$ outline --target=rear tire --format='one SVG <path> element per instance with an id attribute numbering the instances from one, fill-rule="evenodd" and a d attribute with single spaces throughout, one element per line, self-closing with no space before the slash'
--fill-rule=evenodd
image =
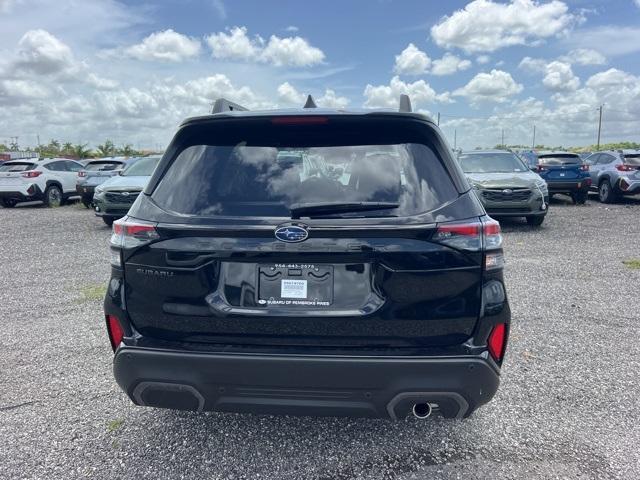
<path id="1" fill-rule="evenodd" d="M 18 202 L 14 199 L 0 199 L 0 202 L 4 208 L 11 208 L 15 207 Z"/>
<path id="2" fill-rule="evenodd" d="M 612 186 L 609 180 L 605 178 L 600 184 L 598 188 L 598 194 L 599 198 L 602 203 L 614 203 L 616 199 L 616 196 Z"/>
<path id="3" fill-rule="evenodd" d="M 108 217 L 103 217 L 105 216 L 101 217 L 103 221 L 106 225 L 110 227 L 112 226 L 114 222 L 114 218 Z"/>
<path id="4" fill-rule="evenodd" d="M 581 191 L 573 193 L 572 194 L 571 196 L 575 204 L 581 205 L 585 204 L 587 200 L 588 194 L 586 191 Z"/>
<path id="5" fill-rule="evenodd" d="M 544 222 L 545 216 L 539 215 L 541 216 L 527 216 L 526 219 L 527 223 L 532 226 L 540 226 Z"/>
<path id="6" fill-rule="evenodd" d="M 62 205 L 63 201 L 63 195 L 61 190 L 57 185 L 52 185 L 47 187 L 44 193 L 44 202 L 47 207 L 58 207 Z"/>

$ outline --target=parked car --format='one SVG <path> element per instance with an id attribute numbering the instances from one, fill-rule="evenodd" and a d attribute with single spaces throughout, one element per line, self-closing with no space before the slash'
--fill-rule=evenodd
<path id="1" fill-rule="evenodd" d="M 542 224 L 547 213 L 548 209 L 549 194 L 546 182 L 538 175 L 530 170 L 516 154 L 503 150 L 475 150 L 466 152 L 459 156 L 459 161 L 462 169 L 489 215 L 497 217 L 525 217 L 527 222 L 531 225 L 538 226 Z"/>
<path id="2" fill-rule="evenodd" d="M 560 151 L 553 151 L 549 152 L 538 152 L 537 157 L 536 172 L 546 181 L 550 196 L 557 193 L 568 194 L 576 204 L 583 204 L 587 201 L 588 194 L 592 181 L 589 172 L 589 165 L 583 162 L 579 155 L 575 153 Z"/>
<path id="3" fill-rule="evenodd" d="M 111 177 L 100 185 L 96 187 L 93 201 L 94 205 L 95 215 L 101 217 L 105 224 L 111 226 L 115 220 L 124 216 L 144 188 L 161 156 L 151 156 L 139 159 L 131 164 L 117 176 Z"/>
<path id="4" fill-rule="evenodd" d="M 95 188 L 110 178 L 119 174 L 125 168 L 135 163 L 138 159 L 137 157 L 126 158 L 124 157 L 112 157 L 92 160 L 86 164 L 82 170 L 78 174 L 76 186 L 76 190 L 81 196 L 81 202 L 89 209 L 92 205 Z"/>
<path id="5" fill-rule="evenodd" d="M 82 165 L 75 161 L 62 158 L 50 158 L 41 160 L 36 159 L 7 161 L 0 166 L 0 203 L 5 207 L 10 208 L 21 202 L 42 201 L 48 206 L 59 206 L 72 197 L 77 196 L 75 185 L 78 172 L 82 169 Z"/>
<path id="6" fill-rule="evenodd" d="M 135 404 L 176 409 L 401 418 L 412 412 L 423 419 L 435 411 L 446 417 L 466 417 L 496 394 L 509 328 L 510 312 L 504 285 L 500 225 L 485 214 L 432 119 L 408 112 L 406 96 L 400 112 L 382 112 L 303 109 L 252 113 L 221 99 L 215 103 L 214 114 L 185 120 L 144 190 L 125 217 L 114 222 L 111 243 L 112 274 L 104 304 L 108 334 L 114 351 L 114 374 L 119 385 Z M 305 179 L 278 164 L 279 152 L 304 151 L 308 157 L 347 158 L 356 151 L 347 183 L 315 172 Z M 366 152 L 387 150 L 392 154 L 366 156 Z"/>
<path id="7" fill-rule="evenodd" d="M 589 165 L 592 182 L 591 186 L 592 190 L 597 190 L 600 201 L 604 203 L 612 203 L 618 200 L 621 196 L 630 195 L 634 195 L 640 193 L 640 151 L 632 150 L 622 150 L 618 151 L 604 151 L 595 153 L 587 158 L 585 162 Z"/>

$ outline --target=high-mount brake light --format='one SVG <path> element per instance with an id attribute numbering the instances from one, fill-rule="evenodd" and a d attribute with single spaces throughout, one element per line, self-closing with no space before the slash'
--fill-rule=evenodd
<path id="1" fill-rule="evenodd" d="M 501 361 L 504 355 L 506 336 L 506 326 L 504 323 L 500 323 L 494 326 L 488 338 L 487 344 L 489 352 L 495 361 Z"/>
<path id="2" fill-rule="evenodd" d="M 116 316 L 112 315 L 106 315 L 107 329 L 108 334 L 112 348 L 115 351 L 121 343 L 124 336 L 124 331 L 119 320 Z"/>
<path id="3" fill-rule="evenodd" d="M 112 234 L 110 243 L 113 247 L 126 248 L 131 248 L 141 246 L 149 243 L 160 238 L 156 228 L 156 224 L 154 223 L 138 220 L 129 219 L 127 216 L 114 222 L 112 228 Z"/>
<path id="4" fill-rule="evenodd" d="M 327 124 L 329 121 L 328 117 L 318 116 L 313 115 L 309 116 L 280 116 L 271 118 L 271 123 L 275 125 L 312 125 Z"/>
<path id="5" fill-rule="evenodd" d="M 25 178 L 35 178 L 41 175 L 44 172 L 38 171 L 26 171 L 28 172 L 24 172 L 20 175 Z"/>

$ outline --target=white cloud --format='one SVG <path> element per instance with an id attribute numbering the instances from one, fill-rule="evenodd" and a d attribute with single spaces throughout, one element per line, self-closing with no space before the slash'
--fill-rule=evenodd
<path id="1" fill-rule="evenodd" d="M 268 63 L 278 66 L 288 66 L 303 67 L 317 65 L 324 61 L 325 55 L 321 50 L 309 44 L 307 40 L 297 36 L 282 38 L 272 35 L 267 43 L 259 35 L 252 39 L 248 37 L 246 27 L 234 27 L 227 32 L 220 32 L 210 35 L 206 40 L 215 58 L 246 61 L 256 61 Z"/>
<path id="2" fill-rule="evenodd" d="M 39 30 L 30 30 L 23 35 L 18 44 L 18 59 L 15 67 L 37 74 L 56 74 L 70 71 L 75 68 L 75 64 L 71 50 L 68 46 L 45 30 L 37 29 Z"/>
<path id="3" fill-rule="evenodd" d="M 419 75 L 427 72 L 431 65 L 431 60 L 426 53 L 417 48 L 413 43 L 410 43 L 400 54 L 395 56 L 395 61 L 394 72 L 399 74 L 414 75 Z"/>
<path id="4" fill-rule="evenodd" d="M 609 70 L 595 74 L 588 79 L 585 86 L 597 89 L 607 87 L 621 87 L 628 86 L 632 87 L 637 86 L 638 78 L 628 73 L 614 68 L 609 69 Z"/>
<path id="5" fill-rule="evenodd" d="M 490 61 L 490 57 L 487 55 L 481 55 L 477 57 L 476 60 L 478 64 L 485 64 L 489 62 Z"/>
<path id="6" fill-rule="evenodd" d="M 538 58 L 534 58 L 526 56 L 521 61 L 518 66 L 519 68 L 533 72 L 544 72 L 546 68 L 547 62 L 543 59 Z"/>
<path id="7" fill-rule="evenodd" d="M 449 75 L 459 71 L 465 70 L 471 67 L 471 61 L 466 59 L 462 59 L 455 55 L 446 52 L 445 55 L 440 59 L 434 60 L 432 66 L 431 73 L 438 76 Z"/>
<path id="8" fill-rule="evenodd" d="M 299 92 L 288 82 L 284 82 L 283 84 L 279 85 L 277 89 L 278 97 L 279 102 L 285 105 L 293 105 L 302 106 L 306 98 L 306 97 L 303 93 Z"/>
<path id="9" fill-rule="evenodd" d="M 285 28 L 285 31 L 294 33 L 299 31 L 299 29 L 297 26 L 293 25 L 290 25 Z"/>
<path id="10" fill-rule="evenodd" d="M 349 103 L 349 99 L 345 97 L 338 96 L 334 90 L 330 89 L 326 89 L 324 95 L 318 98 L 317 101 L 318 106 L 323 107 L 335 109 L 343 109 L 347 107 Z"/>
<path id="11" fill-rule="evenodd" d="M 580 84 L 579 78 L 572 73 L 571 65 L 557 61 L 554 61 L 546 65 L 545 75 L 543 79 L 543 85 L 548 89 L 552 91 L 572 91 L 577 89 Z"/>
<path id="12" fill-rule="evenodd" d="M 125 54 L 136 59 L 148 61 L 161 61 L 180 62 L 186 59 L 195 57 L 199 54 L 201 46 L 200 41 L 177 32 L 171 29 L 153 33 L 148 36 L 140 43 L 129 47 L 124 50 Z"/>
<path id="13" fill-rule="evenodd" d="M 467 52 L 491 52 L 507 46 L 531 44 L 547 38 L 559 35 L 569 30 L 581 17 L 569 13 L 567 5 L 563 2 L 556 0 L 546 3 L 539 3 L 533 0 L 513 0 L 507 4 L 494 2 L 490 0 L 474 0 L 461 9 L 444 18 L 431 28 L 431 36 L 438 46 L 449 48 L 457 47 Z"/>
<path id="14" fill-rule="evenodd" d="M 388 85 L 381 85 L 375 86 L 370 84 L 366 85 L 364 92 L 365 100 L 364 107 L 375 108 L 398 108 L 400 95 L 405 94 L 410 96 L 413 106 L 416 108 L 420 105 L 437 102 L 451 102 L 450 96 L 448 92 L 437 94 L 430 85 L 423 80 L 419 80 L 412 83 L 404 83 L 398 76 L 394 76 Z"/>
<path id="15" fill-rule="evenodd" d="M 594 49 L 579 48 L 571 51 L 558 59 L 566 63 L 585 66 L 592 65 L 602 65 L 606 64 L 606 57 Z"/>
<path id="16" fill-rule="evenodd" d="M 452 95 L 467 97 L 472 104 L 476 104 L 484 101 L 501 102 L 505 101 L 511 96 L 518 94 L 523 90 L 523 86 L 514 81 L 511 75 L 507 72 L 500 70 L 493 69 L 490 73 L 480 73 L 475 76 L 462 88 L 456 90 Z"/>
<path id="17" fill-rule="evenodd" d="M 225 20 L 226 20 L 227 16 L 226 8 L 224 4 L 223 0 L 211 0 L 213 8 L 215 9 L 220 19 Z"/>
<path id="18" fill-rule="evenodd" d="M 287 106 L 302 107 L 307 97 L 307 95 L 298 91 L 297 89 L 288 82 L 285 82 L 277 87 L 278 100 L 281 105 Z M 334 90 L 327 88 L 322 96 L 315 98 L 316 104 L 320 107 L 339 109 L 345 108 L 349 103 L 349 98 L 338 96 Z"/>
<path id="19" fill-rule="evenodd" d="M 571 47 L 578 48 L 583 48 L 596 50 L 607 57 L 626 55 L 640 51 L 640 27 L 628 27 L 617 25 L 603 25 L 605 26 L 594 27 L 577 30 L 570 37 L 566 39 L 564 43 Z"/>

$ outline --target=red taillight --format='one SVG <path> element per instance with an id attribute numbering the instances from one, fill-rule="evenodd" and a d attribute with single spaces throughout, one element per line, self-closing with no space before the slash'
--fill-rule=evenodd
<path id="1" fill-rule="evenodd" d="M 583 171 L 589 171 L 589 165 L 587 164 L 583 164 L 580 166 L 580 170 Z"/>
<path id="2" fill-rule="evenodd" d="M 499 361 L 503 358 L 505 348 L 506 332 L 506 327 L 504 323 L 501 323 L 494 326 L 488 338 L 487 346 L 490 353 L 494 360 Z"/>
<path id="3" fill-rule="evenodd" d="M 620 171 L 624 171 L 627 172 L 635 170 L 635 167 L 629 165 L 623 164 L 618 164 L 620 165 L 616 165 L 616 169 Z"/>
<path id="4" fill-rule="evenodd" d="M 275 117 L 271 119 L 271 123 L 277 125 L 310 125 L 327 124 L 329 120 L 327 117 L 317 116 L 284 116 L 280 117 Z"/>
<path id="5" fill-rule="evenodd" d="M 437 230 L 432 239 L 433 241 L 460 249 L 474 251 L 499 249 L 502 244 L 502 237 L 499 223 L 492 219 L 488 218 L 481 221 L 444 223 L 439 225 Z"/>
<path id="6" fill-rule="evenodd" d="M 87 176 L 87 172 L 85 171 L 79 171 L 78 174 L 79 177 L 85 177 Z"/>
<path id="7" fill-rule="evenodd" d="M 547 169 L 546 167 L 540 164 L 538 164 L 537 167 L 537 172 L 541 172 Z"/>
<path id="8" fill-rule="evenodd" d="M 35 178 L 41 175 L 43 173 L 40 171 L 26 171 L 28 172 L 24 172 L 20 175 L 25 178 Z"/>
<path id="9" fill-rule="evenodd" d="M 126 248 L 131 248 L 141 246 L 160 238 L 154 223 L 137 220 L 133 221 L 125 217 L 114 222 L 112 228 L 112 234 L 110 243 L 113 247 Z"/>
<path id="10" fill-rule="evenodd" d="M 122 341 L 124 336 L 124 332 L 122 327 L 118 318 L 112 315 L 106 315 L 108 333 L 112 348 L 115 351 Z"/>

